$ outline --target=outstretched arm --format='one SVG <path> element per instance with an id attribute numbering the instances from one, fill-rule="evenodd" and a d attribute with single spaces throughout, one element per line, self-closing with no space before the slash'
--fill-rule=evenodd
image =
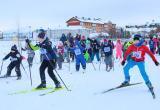
<path id="1" fill-rule="evenodd" d="M 3 60 L 7 60 L 11 55 L 11 53 L 7 54 L 3 59 Z"/>
<path id="2" fill-rule="evenodd" d="M 30 48 L 34 51 L 39 50 L 41 48 L 37 45 L 34 45 L 30 43 L 28 44 Z"/>
<path id="3" fill-rule="evenodd" d="M 149 53 L 149 55 L 152 59 L 154 62 L 158 62 L 157 61 L 155 57 L 149 49 L 149 48 L 145 46 L 145 51 L 148 55 Z"/>

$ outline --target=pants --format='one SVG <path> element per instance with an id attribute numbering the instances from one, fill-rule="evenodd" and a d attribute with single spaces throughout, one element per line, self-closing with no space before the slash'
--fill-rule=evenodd
<path id="1" fill-rule="evenodd" d="M 28 55 L 27 61 L 28 61 L 29 66 L 32 66 L 33 65 L 33 61 L 34 55 Z"/>
<path id="2" fill-rule="evenodd" d="M 13 62 L 12 62 L 8 65 L 7 70 L 7 74 L 5 75 L 10 76 L 11 74 L 11 72 L 15 66 L 15 71 L 18 77 L 22 76 L 21 75 L 20 66 L 20 62 L 15 61 Z"/>
<path id="3" fill-rule="evenodd" d="M 122 52 L 118 52 L 117 50 L 116 55 L 116 59 L 120 59 L 118 58 L 122 59 Z"/>
<path id="4" fill-rule="evenodd" d="M 73 63 L 75 57 L 74 53 L 70 52 L 70 57 L 72 60 Z"/>
<path id="5" fill-rule="evenodd" d="M 98 62 L 99 60 L 100 62 L 99 52 L 92 52 L 91 61 L 95 60 L 94 59 L 95 54 Z"/>
<path id="6" fill-rule="evenodd" d="M 62 64 L 64 60 L 62 55 L 59 55 L 58 59 L 57 57 L 57 62 L 59 69 L 62 69 Z"/>
<path id="7" fill-rule="evenodd" d="M 105 59 L 104 60 L 107 68 L 109 66 L 111 69 L 113 65 L 112 55 L 109 56 L 105 56 Z"/>
<path id="8" fill-rule="evenodd" d="M 47 67 L 48 69 L 48 73 L 51 79 L 54 81 L 55 85 L 59 84 L 60 83 L 53 72 L 53 71 L 56 67 L 56 63 L 55 63 L 51 61 L 43 60 L 43 62 L 41 64 L 40 69 L 40 73 L 41 83 L 46 84 L 45 70 Z"/>
<path id="9" fill-rule="evenodd" d="M 69 53 L 67 52 L 65 52 L 63 56 L 64 58 L 65 60 L 66 58 L 67 63 L 70 62 Z"/>
<path id="10" fill-rule="evenodd" d="M 86 62 L 84 57 L 83 56 L 79 58 L 76 58 L 76 69 L 78 72 L 80 68 L 80 64 L 81 64 L 83 69 L 86 69 Z"/>
<path id="11" fill-rule="evenodd" d="M 160 56 L 160 48 L 158 48 L 158 53 Z"/>
<path id="12" fill-rule="evenodd" d="M 145 70 L 145 63 L 143 62 L 136 62 L 131 59 L 131 60 L 128 61 L 128 62 L 123 69 L 124 70 L 125 80 L 126 81 L 130 81 L 130 77 L 129 72 L 130 69 L 137 65 L 141 74 L 141 75 L 147 85 L 147 83 L 151 83 L 150 82 L 149 78 Z"/>

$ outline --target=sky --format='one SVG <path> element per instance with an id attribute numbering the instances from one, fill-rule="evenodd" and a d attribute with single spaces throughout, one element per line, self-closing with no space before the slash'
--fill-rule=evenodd
<path id="1" fill-rule="evenodd" d="M 18 27 L 29 28 L 30 25 L 32 29 L 37 28 L 51 28 L 62 27 L 66 25 L 66 21 L 70 18 L 74 16 L 90 18 L 101 18 L 106 21 L 111 21 L 119 26 L 122 26 L 136 24 L 143 24 L 147 22 L 152 22 L 153 18 L 156 22 L 160 22 L 160 10 L 159 3 L 160 5 L 160 0 L 0 0 L 0 30 L 3 31 L 14 29 Z"/>

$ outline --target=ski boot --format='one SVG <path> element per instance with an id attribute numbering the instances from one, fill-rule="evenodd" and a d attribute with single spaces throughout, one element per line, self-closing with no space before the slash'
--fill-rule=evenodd
<path id="1" fill-rule="evenodd" d="M 21 80 L 21 76 L 19 76 L 18 75 L 17 80 Z"/>
<path id="2" fill-rule="evenodd" d="M 46 88 L 46 84 L 45 83 L 41 83 L 40 85 L 35 88 L 37 89 L 41 89 Z"/>
<path id="3" fill-rule="evenodd" d="M 57 85 L 56 83 L 55 89 L 63 88 L 62 87 L 60 83 L 59 82 Z"/>
<path id="4" fill-rule="evenodd" d="M 129 85 L 129 81 L 125 81 L 120 85 L 123 86 L 128 86 Z"/>
<path id="5" fill-rule="evenodd" d="M 153 91 L 153 87 L 151 83 L 149 82 L 150 83 L 146 83 L 146 84 L 150 91 Z"/>
<path id="6" fill-rule="evenodd" d="M 110 69 L 106 69 L 107 72 L 110 72 L 112 68 L 108 68 Z"/>
<path id="7" fill-rule="evenodd" d="M 150 82 L 146 83 L 146 84 L 149 89 L 149 90 L 151 93 L 153 97 L 154 100 L 156 96 L 155 97 L 154 89 L 151 83 L 152 82 Z"/>

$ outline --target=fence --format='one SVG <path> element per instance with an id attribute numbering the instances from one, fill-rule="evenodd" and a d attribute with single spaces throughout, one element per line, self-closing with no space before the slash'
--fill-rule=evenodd
<path id="1" fill-rule="evenodd" d="M 72 30 L 68 29 L 57 29 L 53 30 L 47 30 L 47 32 L 46 32 L 48 37 L 53 40 L 55 41 L 59 40 L 63 33 L 67 35 L 69 33 L 73 34 L 72 35 L 72 36 L 76 36 L 77 33 L 83 35 L 87 37 L 89 36 L 89 34 L 93 32 L 93 30 L 83 29 L 76 29 Z M 33 38 L 33 40 L 36 40 L 38 34 L 36 31 L 32 32 L 32 36 L 31 33 L 27 33 L 27 32 L 17 34 L 16 32 L 10 33 L 3 33 L 3 35 L 0 35 L 0 39 L 1 38 L 4 40 L 12 40 L 16 39 L 23 40 L 29 36 L 29 38 Z"/>

